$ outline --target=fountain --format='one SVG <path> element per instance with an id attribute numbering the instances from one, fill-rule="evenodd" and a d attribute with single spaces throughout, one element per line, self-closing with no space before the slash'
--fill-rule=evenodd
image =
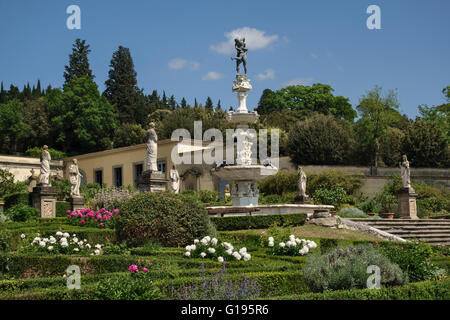
<path id="1" fill-rule="evenodd" d="M 269 164 L 262 165 L 257 163 L 256 157 L 252 157 L 253 154 L 252 149 L 256 152 L 256 136 L 254 132 L 249 129 L 249 124 L 254 123 L 260 118 L 256 111 L 249 112 L 247 108 L 246 101 L 248 94 L 252 87 L 246 74 L 244 75 L 239 74 L 239 65 L 243 62 L 246 73 L 246 55 L 245 40 L 235 39 L 238 54 L 236 58 L 231 58 L 237 61 L 237 73 L 236 78 L 233 82 L 232 92 L 236 92 L 238 100 L 238 105 L 237 112 L 229 111 L 227 115 L 227 120 L 231 123 L 236 125 L 236 131 L 235 136 L 237 139 L 236 154 L 234 164 L 220 166 L 212 169 L 213 174 L 229 182 L 231 189 L 232 206 L 257 206 L 259 194 L 258 181 L 265 178 L 270 175 L 277 173 L 278 169 Z"/>
<path id="2" fill-rule="evenodd" d="M 235 39 L 237 56 L 232 58 L 236 63 L 237 76 L 233 83 L 232 91 L 236 92 L 238 100 L 238 107 L 236 111 L 229 111 L 227 115 L 227 120 L 231 123 L 236 125 L 235 137 L 237 138 L 236 152 L 234 157 L 235 161 L 232 165 L 226 162 L 210 170 L 212 174 L 221 178 L 229 182 L 231 191 L 232 206 L 218 206 L 206 208 L 210 215 L 218 215 L 222 216 L 231 214 L 235 215 L 258 214 L 275 214 L 298 213 L 306 213 L 310 216 L 323 212 L 329 215 L 329 210 L 333 209 L 333 206 L 323 205 L 314 205 L 304 201 L 300 204 L 259 205 L 258 201 L 259 195 L 258 181 L 278 172 L 278 168 L 275 167 L 267 160 L 262 164 L 258 162 L 257 158 L 251 156 L 256 154 L 256 135 L 254 130 L 249 129 L 249 124 L 255 123 L 260 118 L 256 111 L 249 112 L 247 108 L 246 101 L 249 92 L 252 88 L 250 81 L 247 77 L 245 39 Z M 245 75 L 239 74 L 239 64 L 244 64 Z"/>

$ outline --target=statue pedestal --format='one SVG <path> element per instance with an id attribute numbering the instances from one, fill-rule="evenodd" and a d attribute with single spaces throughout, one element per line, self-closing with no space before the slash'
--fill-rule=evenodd
<path id="1" fill-rule="evenodd" d="M 297 204 L 310 204 L 311 202 L 310 197 L 307 195 L 297 195 L 294 199 L 294 203 Z"/>
<path id="2" fill-rule="evenodd" d="M 158 171 L 158 172 L 148 170 L 143 172 L 137 181 L 137 187 L 140 192 L 154 192 L 167 191 L 168 181 L 163 173 Z"/>
<path id="3" fill-rule="evenodd" d="M 74 211 L 84 209 L 85 205 L 85 198 L 82 196 L 76 196 L 74 197 L 70 197 L 68 200 L 68 201 L 71 205 L 71 210 Z"/>
<path id="4" fill-rule="evenodd" d="M 413 188 L 402 188 L 397 192 L 398 202 L 398 213 L 396 218 L 407 219 L 419 219 L 417 215 L 417 208 L 416 201 L 417 195 Z"/>
<path id="5" fill-rule="evenodd" d="M 43 218 L 52 218 L 56 217 L 56 204 L 57 194 L 56 189 L 49 185 L 45 185 L 39 184 L 33 188 L 33 192 L 31 194 L 32 206 L 40 211 L 40 216 Z"/>

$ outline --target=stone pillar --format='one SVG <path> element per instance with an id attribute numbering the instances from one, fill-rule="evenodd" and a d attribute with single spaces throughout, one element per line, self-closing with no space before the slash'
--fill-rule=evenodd
<path id="1" fill-rule="evenodd" d="M 32 201 L 32 206 L 40 211 L 40 216 L 43 218 L 52 218 L 56 217 L 56 205 L 57 193 L 55 189 L 49 185 L 45 185 L 39 184 L 33 188 L 33 192 L 31 193 Z"/>
<path id="2" fill-rule="evenodd" d="M 398 213 L 396 218 L 407 219 L 419 219 L 417 215 L 417 208 L 416 201 L 417 195 L 414 190 L 415 189 L 411 188 L 402 188 L 397 192 L 398 202 Z"/>
<path id="3" fill-rule="evenodd" d="M 148 170 L 143 172 L 137 181 L 138 190 L 141 192 L 151 192 L 166 191 L 168 188 L 168 181 L 163 173 L 158 171 L 158 172 Z"/>
<path id="4" fill-rule="evenodd" d="M 84 209 L 85 205 L 85 200 L 83 196 L 78 196 L 80 197 L 70 197 L 68 200 L 68 201 L 71 205 L 71 210 L 74 211 Z"/>

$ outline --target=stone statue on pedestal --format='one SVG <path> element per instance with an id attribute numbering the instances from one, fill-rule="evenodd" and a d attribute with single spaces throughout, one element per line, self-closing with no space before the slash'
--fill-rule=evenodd
<path id="1" fill-rule="evenodd" d="M 176 169 L 175 164 L 170 171 L 170 187 L 173 193 L 178 194 L 180 189 L 180 177 L 178 172 Z"/>
<path id="2" fill-rule="evenodd" d="M 152 171 L 158 171 L 157 164 L 157 140 L 158 140 L 156 132 L 154 128 L 155 128 L 155 125 L 152 121 L 149 126 L 149 128 L 147 132 L 147 138 L 146 159 L 146 170 Z"/>
<path id="3" fill-rule="evenodd" d="M 40 184 L 43 185 L 51 185 L 49 184 L 50 170 L 50 163 L 51 157 L 49 152 L 48 151 L 48 146 L 44 144 L 43 149 L 43 150 L 40 157 Z"/>
<path id="4" fill-rule="evenodd" d="M 298 179 L 297 183 L 298 189 L 298 194 L 294 200 L 295 203 L 310 203 L 310 201 L 309 197 L 306 193 L 306 191 L 307 177 L 305 172 L 301 166 L 299 166 L 298 169 Z"/>
<path id="5" fill-rule="evenodd" d="M 402 160 L 403 161 L 399 163 L 399 165 L 401 169 L 402 187 L 405 188 L 409 188 L 411 187 L 410 174 L 410 167 L 409 162 L 406 155 L 403 155 Z"/>
<path id="6" fill-rule="evenodd" d="M 69 170 L 69 179 L 71 183 L 71 189 L 70 196 L 73 197 L 79 197 L 80 195 L 80 187 L 81 179 L 82 175 L 80 174 L 79 169 L 77 163 L 77 159 L 73 159 L 72 162 L 74 162 L 70 165 Z"/>
<path id="7" fill-rule="evenodd" d="M 396 216 L 397 218 L 414 219 L 418 219 L 417 212 L 417 206 L 416 201 L 417 195 L 414 190 L 411 186 L 410 173 L 410 165 L 406 155 L 403 155 L 402 160 L 399 164 L 401 169 L 402 187 L 398 190 L 397 194 L 398 202 L 398 211 Z"/>

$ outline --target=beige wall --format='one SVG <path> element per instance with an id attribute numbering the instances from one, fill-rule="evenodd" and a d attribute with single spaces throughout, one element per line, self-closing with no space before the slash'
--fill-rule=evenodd
<path id="1" fill-rule="evenodd" d="M 31 171 L 33 168 L 37 177 L 40 173 L 40 158 L 21 157 L 13 156 L 8 156 L 0 155 L 0 169 L 7 170 L 14 175 L 16 181 L 27 181 L 31 175 Z M 63 170 L 64 163 L 62 160 L 56 161 L 52 160 L 50 164 L 51 170 L 51 176 L 58 175 L 62 177 L 64 168 Z"/>

